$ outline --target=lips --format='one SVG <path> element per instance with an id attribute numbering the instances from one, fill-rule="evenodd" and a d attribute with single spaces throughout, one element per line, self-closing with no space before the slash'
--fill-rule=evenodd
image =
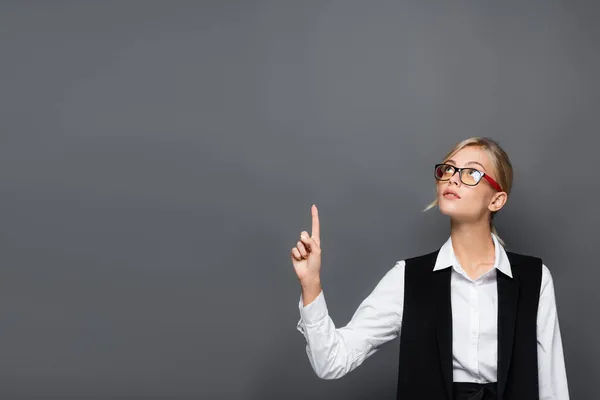
<path id="1" fill-rule="evenodd" d="M 446 189 L 443 193 L 443 197 L 448 198 L 453 198 L 460 199 L 460 196 L 454 191 L 450 189 Z"/>

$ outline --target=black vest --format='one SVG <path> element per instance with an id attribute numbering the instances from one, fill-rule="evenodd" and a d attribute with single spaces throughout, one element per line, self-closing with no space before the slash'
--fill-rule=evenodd
<path id="1" fill-rule="evenodd" d="M 400 339 L 399 373 L 397 399 L 452 400 L 453 373 L 452 360 L 452 325 L 450 280 L 452 267 L 433 271 L 438 251 L 406 260 L 404 306 Z M 536 323 L 542 272 L 542 260 L 534 257 L 507 252 L 513 279 L 497 270 L 498 304 L 498 355 L 497 388 L 499 400 L 535 400 L 539 399 L 538 379 Z"/>

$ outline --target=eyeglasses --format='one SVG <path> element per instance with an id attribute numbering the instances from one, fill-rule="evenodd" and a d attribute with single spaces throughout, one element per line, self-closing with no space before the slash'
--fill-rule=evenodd
<path id="1" fill-rule="evenodd" d="M 474 168 L 459 168 L 449 164 L 435 164 L 435 178 L 440 181 L 448 181 L 457 172 L 459 172 L 459 176 L 462 183 L 469 186 L 475 186 L 484 178 L 498 191 L 502 191 L 501 187 L 496 181 L 486 174 Z"/>

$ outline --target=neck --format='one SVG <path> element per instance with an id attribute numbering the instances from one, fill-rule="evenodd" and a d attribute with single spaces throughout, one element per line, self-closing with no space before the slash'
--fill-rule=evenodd
<path id="1" fill-rule="evenodd" d="M 469 277 L 475 279 L 488 271 L 493 267 L 495 259 L 495 248 L 491 233 L 490 227 L 487 221 L 472 223 L 460 223 L 455 221 L 451 221 L 451 238 L 453 250 L 458 261 Z"/>

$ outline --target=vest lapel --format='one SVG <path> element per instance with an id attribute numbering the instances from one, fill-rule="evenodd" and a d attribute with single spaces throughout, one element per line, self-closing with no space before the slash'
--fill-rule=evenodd
<path id="1" fill-rule="evenodd" d="M 433 287 L 434 311 L 439 352 L 444 381 L 448 399 L 452 399 L 453 376 L 452 357 L 452 322 L 451 299 L 451 289 L 450 282 L 452 267 L 439 270 L 433 272 Z"/>
<path id="2" fill-rule="evenodd" d="M 519 283 L 515 272 L 516 268 L 512 268 L 513 278 L 512 278 L 497 270 L 498 309 L 498 349 L 497 382 L 498 398 L 501 399 L 503 395 L 511 361 L 516 317 L 519 293 Z M 511 259 L 511 265 L 514 265 Z"/>

